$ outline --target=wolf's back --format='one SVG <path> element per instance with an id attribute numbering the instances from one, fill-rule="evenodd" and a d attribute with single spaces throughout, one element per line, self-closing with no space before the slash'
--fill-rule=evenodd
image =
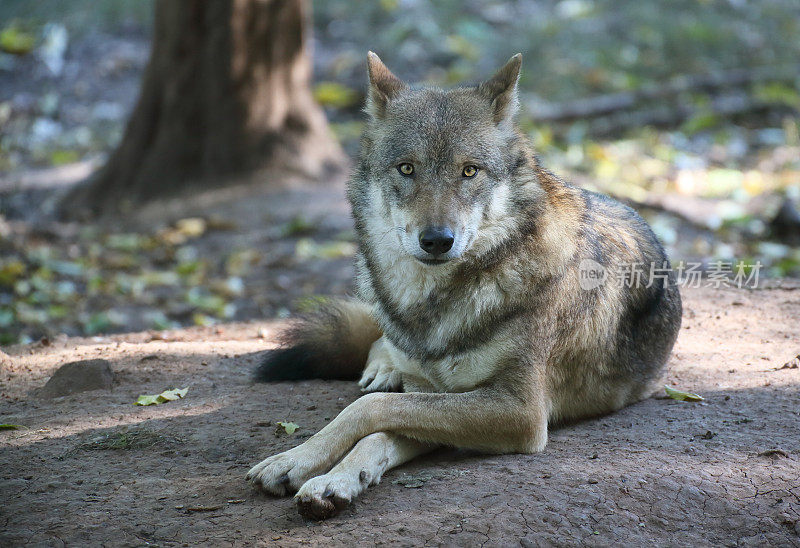
<path id="1" fill-rule="evenodd" d="M 327 303 L 312 315 L 301 318 L 280 335 L 280 348 L 268 352 L 254 373 L 255 380 L 264 382 L 309 379 L 355 379 L 363 369 L 371 346 L 381 335 L 381 330 L 371 315 L 369 305 L 360 301 L 342 299 Z"/>

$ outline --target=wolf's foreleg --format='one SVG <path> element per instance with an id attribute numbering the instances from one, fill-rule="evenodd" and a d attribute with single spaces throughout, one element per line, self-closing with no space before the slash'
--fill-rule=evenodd
<path id="1" fill-rule="evenodd" d="M 331 471 L 326 474 L 312 478 L 302 485 L 295 497 L 301 514 L 312 519 L 326 519 L 336 514 L 369 486 L 378 484 L 384 472 L 434 448 L 434 446 L 391 433 L 379 432 L 364 437 L 355 446 Z"/>
<path id="2" fill-rule="evenodd" d="M 544 402 L 535 390 L 525 390 L 525 397 L 500 389 L 489 387 L 462 393 L 374 393 L 363 396 L 344 409 L 331 423 L 299 446 L 264 460 L 249 471 L 247 478 L 270 493 L 282 495 L 289 491 L 295 491 L 310 478 L 326 472 L 361 439 L 378 431 L 399 434 L 425 443 L 475 449 L 498 453 L 515 452 L 535 452 L 543 449 L 547 439 L 547 414 Z"/>

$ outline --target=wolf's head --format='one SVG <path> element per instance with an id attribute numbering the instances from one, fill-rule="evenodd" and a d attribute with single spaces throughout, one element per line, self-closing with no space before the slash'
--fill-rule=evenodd
<path id="1" fill-rule="evenodd" d="M 351 193 L 354 210 L 370 207 L 373 222 L 364 227 L 367 237 L 380 240 L 408 257 L 414 257 L 420 264 L 437 265 L 463 257 L 483 238 L 489 238 L 492 221 L 505 215 L 512 175 L 521 162 L 520 149 L 513 119 L 518 107 L 517 87 L 522 55 L 516 54 L 490 79 L 476 86 L 446 90 L 410 87 L 392 74 L 376 55 L 370 52 L 368 56 L 369 88 L 366 109 L 369 119 L 362 144 L 362 156 L 358 178 L 367 188 L 362 188 L 358 197 Z"/>

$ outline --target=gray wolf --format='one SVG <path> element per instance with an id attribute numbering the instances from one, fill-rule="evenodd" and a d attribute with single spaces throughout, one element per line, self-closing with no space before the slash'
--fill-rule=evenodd
<path id="1" fill-rule="evenodd" d="M 671 271 L 656 278 L 649 265 L 666 265 L 667 256 L 650 228 L 633 210 L 605 196 L 571 186 L 543 167 L 514 123 L 521 55 L 515 55 L 493 77 L 476 86 L 446 90 L 411 87 L 395 77 L 373 52 L 368 54 L 368 121 L 362 141 L 361 158 L 347 188 L 358 239 L 356 299 L 334 302 L 286 332 L 283 347 L 270 353 L 256 374 L 263 381 L 355 377 L 364 367 L 360 382 L 366 393 L 305 443 L 256 464 L 246 476 L 255 486 L 277 496 L 293 492 L 301 513 L 316 520 L 332 516 L 389 469 L 436 447 L 447 446 L 497 453 L 534 453 L 545 449 L 549 426 L 610 413 L 649 395 L 663 370 L 681 323 L 681 298 Z M 640 278 L 629 283 L 582 284 L 580 264 L 588 262 L 608 271 L 627 264 L 648 265 Z"/>

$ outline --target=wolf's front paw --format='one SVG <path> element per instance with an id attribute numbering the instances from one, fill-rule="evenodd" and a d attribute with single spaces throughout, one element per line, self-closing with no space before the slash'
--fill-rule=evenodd
<path id="1" fill-rule="evenodd" d="M 312 457 L 300 446 L 290 450 L 270 457 L 253 467 L 246 476 L 247 480 L 251 481 L 254 486 L 276 496 L 282 496 L 297 491 L 308 479 L 326 471 L 320 462 Z"/>
<path id="2" fill-rule="evenodd" d="M 400 391 L 402 388 L 402 377 L 400 372 L 396 370 L 392 362 L 392 359 L 386 344 L 383 338 L 374 342 L 370 350 L 366 366 L 359 384 L 363 392 L 392 391 Z"/>
<path id="3" fill-rule="evenodd" d="M 363 392 L 381 392 L 400 391 L 402 387 L 402 375 L 388 362 L 380 360 L 374 360 L 369 363 L 365 369 L 359 384 Z"/>
<path id="4" fill-rule="evenodd" d="M 323 520 L 334 516 L 347 506 L 365 488 L 361 484 L 358 477 L 354 477 L 352 474 L 338 473 L 331 473 L 312 478 L 303 485 L 294 497 L 300 514 L 308 518 L 316 520 Z"/>

